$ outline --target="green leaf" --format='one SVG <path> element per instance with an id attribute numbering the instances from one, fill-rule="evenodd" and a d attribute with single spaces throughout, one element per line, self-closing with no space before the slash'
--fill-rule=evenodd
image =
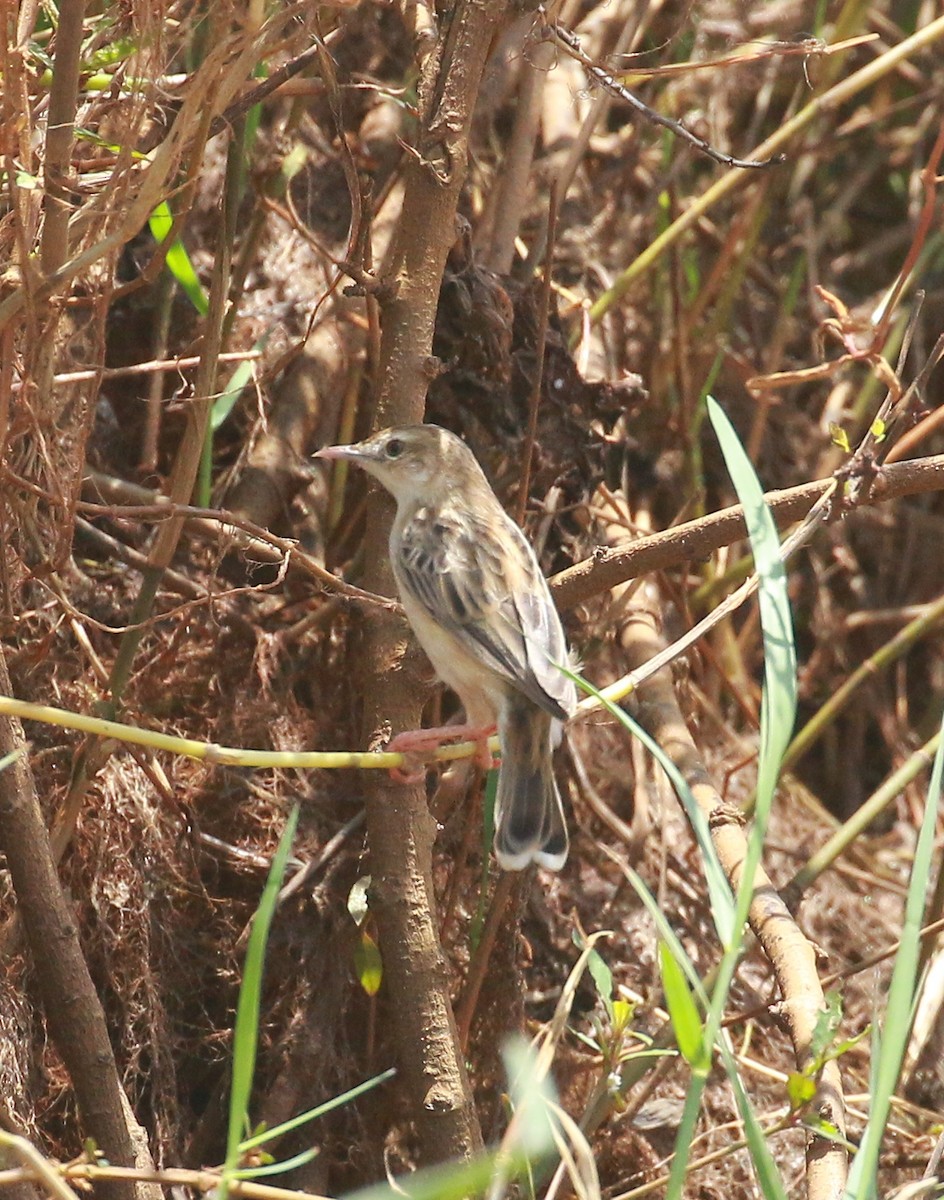
<path id="1" fill-rule="evenodd" d="M 817 1086 L 815 1079 L 805 1073 L 797 1072 L 792 1072 L 788 1074 L 787 1085 L 787 1091 L 792 1111 L 800 1109 L 812 1101 L 816 1094 Z"/>
<path id="2" fill-rule="evenodd" d="M 865 1038 L 869 1036 L 872 1030 L 871 1024 L 868 1024 L 861 1032 L 854 1036 L 849 1038 L 839 1040 L 827 1050 L 825 1056 L 826 1061 L 831 1061 L 839 1058 L 857 1045 Z"/>
<path id="3" fill-rule="evenodd" d="M 759 1184 L 766 1200 L 788 1200 L 786 1189 L 763 1130 L 751 1105 L 726 1038 L 722 1034 L 722 1052 L 726 1069 L 744 1125 L 752 1163 Z"/>
<path id="4" fill-rule="evenodd" d="M 185 248 L 179 238 L 175 238 L 166 255 L 166 265 L 199 314 L 205 316 L 209 309 L 209 301 Z M 149 219 L 149 224 L 152 234 L 158 242 L 162 242 L 169 236 L 173 223 L 173 217 L 166 201 L 162 201 L 156 206 Z"/>
<path id="5" fill-rule="evenodd" d="M 613 979 L 611 970 L 598 951 L 594 948 L 590 952 L 587 962 L 587 968 L 612 1023 L 613 1015 L 613 1004 L 612 1000 L 613 988 Z"/>
<path id="6" fill-rule="evenodd" d="M 133 39 L 126 37 L 119 37 L 95 51 L 83 62 L 82 67 L 83 72 L 93 72 L 122 61 L 130 57 L 137 50 L 137 45 Z"/>
<path id="7" fill-rule="evenodd" d="M 635 1004 L 623 998 L 613 999 L 611 1006 L 611 1016 L 614 1032 L 621 1033 L 627 1028 L 635 1013 Z"/>
<path id="8" fill-rule="evenodd" d="M 229 416 L 241 396 L 253 377 L 255 366 L 254 359 L 246 359 L 238 364 L 225 388 L 215 400 L 210 410 L 209 423 L 211 435 L 215 434 Z M 253 344 L 252 351 L 260 351 L 265 348 L 272 331 L 269 329 Z"/>
<path id="9" fill-rule="evenodd" d="M 290 815 L 276 851 L 258 907 L 252 919 L 243 979 L 238 998 L 234 1034 L 233 1068 L 228 1121 L 226 1160 L 219 1190 L 220 1200 L 226 1200 L 228 1175 L 236 1168 L 240 1155 L 240 1143 L 247 1124 L 249 1103 L 254 1075 L 259 1033 L 265 950 L 278 896 L 298 822 L 299 808 L 297 804 Z"/>
<path id="10" fill-rule="evenodd" d="M 796 715 L 797 695 L 796 651 L 785 567 L 780 556 L 780 539 L 759 480 L 734 430 L 720 406 L 712 397 L 707 397 L 708 412 L 734 485 L 743 508 L 759 583 L 758 595 L 765 656 L 765 671 L 761 726 L 761 745 L 758 773 L 756 822 L 763 829 L 772 802 L 782 759 L 790 738 Z"/>
<path id="11" fill-rule="evenodd" d="M 824 1060 L 828 1048 L 832 1045 L 842 1019 L 841 995 L 834 990 L 826 994 L 827 1007 L 818 1014 L 810 1045 L 810 1053 L 813 1060 L 820 1063 Z"/>
<path id="12" fill-rule="evenodd" d="M 375 996 L 381 987 L 383 972 L 383 965 L 378 945 L 368 932 L 362 930 L 359 941 L 355 948 L 354 955 L 355 970 L 362 988 L 368 996 Z"/>
<path id="13" fill-rule="evenodd" d="M 698 1009 L 687 986 L 683 972 L 666 942 L 660 940 L 659 947 L 660 971 L 668 1009 L 679 1050 L 688 1063 L 697 1071 L 704 1072 L 710 1068 L 710 1053 L 706 1052 L 703 1027 Z"/>
<path id="14" fill-rule="evenodd" d="M 283 180 L 289 184 L 308 162 L 309 154 L 308 148 L 301 143 L 295 143 L 291 151 L 283 158 L 280 170 Z"/>
<path id="15" fill-rule="evenodd" d="M 832 443 L 847 453 L 851 453 L 851 446 L 847 432 L 840 426 L 834 422 L 830 422 L 828 427 Z"/>

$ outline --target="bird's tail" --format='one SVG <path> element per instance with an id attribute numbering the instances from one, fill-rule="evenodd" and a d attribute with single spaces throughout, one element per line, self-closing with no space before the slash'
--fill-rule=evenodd
<path id="1" fill-rule="evenodd" d="M 494 848 L 499 865 L 505 870 L 522 870 L 533 861 L 553 871 L 560 870 L 566 860 L 569 845 L 562 803 L 553 774 L 551 737 L 553 718 L 524 698 L 510 702 L 499 720 L 499 736 L 503 752 L 497 791 Z"/>

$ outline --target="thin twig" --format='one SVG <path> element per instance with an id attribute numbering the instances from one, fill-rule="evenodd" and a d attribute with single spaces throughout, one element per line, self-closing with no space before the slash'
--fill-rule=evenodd
<path id="1" fill-rule="evenodd" d="M 462 995 L 456 1007 L 456 1022 L 461 1046 L 467 1050 L 472 1022 L 501 921 L 504 916 L 515 885 L 520 883 L 521 877 L 513 872 L 504 871 L 500 875 L 491 900 L 485 925 L 468 970 Z"/>
<path id="2" fill-rule="evenodd" d="M 53 378 L 53 384 L 60 385 L 89 381 L 98 378 L 105 379 L 114 379 L 156 373 L 166 373 L 188 369 L 199 365 L 201 360 L 200 356 L 183 356 L 178 358 L 153 360 L 119 367 L 80 370 L 56 374 Z M 223 352 L 218 356 L 217 362 L 238 362 L 261 359 L 264 353 L 259 350 L 245 350 L 247 351 Z"/>
<path id="3" fill-rule="evenodd" d="M 550 189 L 547 241 L 548 247 L 540 293 L 535 340 L 535 368 L 529 398 L 528 423 L 523 453 L 523 465 L 517 500 L 516 518 L 518 525 L 523 525 L 530 485 L 538 416 L 543 384 L 544 364 L 546 354 L 548 321 L 553 267 L 553 257 L 558 209 L 558 189 L 555 182 Z"/>
<path id="4" fill-rule="evenodd" d="M 648 106 L 604 68 L 584 53 L 579 38 L 573 32 L 554 22 L 548 22 L 544 27 L 547 34 L 565 49 L 568 54 L 581 64 L 596 83 L 614 97 L 625 102 L 649 121 L 668 130 L 720 164 L 733 168 L 748 169 L 763 169 L 785 161 L 785 156 L 779 155 L 761 160 L 741 159 L 716 149 L 681 122 L 663 115 Z M 543 15 L 543 6 L 537 10 Z"/>

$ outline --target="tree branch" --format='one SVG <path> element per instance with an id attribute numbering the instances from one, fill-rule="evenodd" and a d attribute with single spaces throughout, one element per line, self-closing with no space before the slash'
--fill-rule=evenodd
<path id="1" fill-rule="evenodd" d="M 628 580 L 656 570 L 663 570 L 685 561 L 703 559 L 715 550 L 747 536 L 742 507 L 737 505 L 627 545 L 600 549 L 589 558 L 557 574 L 550 582 L 558 608 L 571 608 Z M 865 502 L 871 505 L 897 497 L 944 489 L 944 454 L 886 466 L 877 477 Z M 805 516 L 832 481 L 825 479 L 786 490 L 767 493 L 765 497 L 778 526 L 783 527 Z"/>
<path id="2" fill-rule="evenodd" d="M 79 942 L 75 919 L 61 887 L 51 851 L 46 827 L 36 794 L 20 721 L 0 717 L 0 755 L 20 754 L 0 775 L 0 848 L 4 852 L 28 942 L 51 1036 L 70 1076 L 84 1129 L 111 1162 L 152 1169 L 145 1132 L 137 1125 L 121 1085 L 104 1015 Z M 123 1182 L 109 1182 L 107 1194 L 117 1200 L 130 1200 L 150 1194 L 149 1186 Z M 9 696 L 11 687 L 5 661 L 0 650 L 0 689 Z"/>
<path id="3" fill-rule="evenodd" d="M 372 875 L 371 903 L 378 925 L 385 970 L 388 1009 L 411 1108 L 419 1129 L 422 1159 L 427 1162 L 470 1157 L 481 1145 L 481 1135 L 457 1034 L 433 910 L 431 858 L 434 829 L 423 788 L 372 777 L 363 782 Z M 421 129 L 407 166 L 402 214 L 393 243 L 387 288 L 377 297 L 381 307 L 380 389 L 374 427 L 421 421 L 433 363 L 431 352 L 437 300 L 448 250 L 455 239 L 455 213 L 466 167 L 469 126 L 488 49 L 505 16 L 506 0 L 459 0 L 441 31 L 439 45 L 426 61 L 420 92 Z M 364 732 L 369 742 L 389 723 L 396 729 L 418 726 L 426 691 L 417 673 L 404 659 L 406 627 L 388 613 L 369 612 L 359 656 Z M 393 586 L 386 552 L 392 513 L 389 498 L 375 490 L 368 499 L 365 588 L 389 594 Z"/>

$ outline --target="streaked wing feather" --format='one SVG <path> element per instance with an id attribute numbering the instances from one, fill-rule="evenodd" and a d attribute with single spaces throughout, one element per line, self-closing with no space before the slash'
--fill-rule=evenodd
<path id="1" fill-rule="evenodd" d="M 461 520 L 421 509 L 413 515 L 403 532 L 395 565 L 398 581 L 435 621 L 460 638 L 466 650 L 555 717 L 566 717 L 575 707 L 574 687 L 552 664 L 567 661 L 564 636 L 546 584 L 523 536 L 510 519 L 501 514 L 517 552 L 510 563 L 494 533 L 495 516 L 490 520 L 472 516 Z"/>
<path id="2" fill-rule="evenodd" d="M 574 683 L 557 668 L 569 665 L 569 655 L 561 626 L 545 581 L 541 576 L 540 586 L 531 591 L 516 595 L 515 604 L 525 637 L 529 665 L 544 692 L 558 703 L 568 715 L 576 708 L 576 693 Z"/>

